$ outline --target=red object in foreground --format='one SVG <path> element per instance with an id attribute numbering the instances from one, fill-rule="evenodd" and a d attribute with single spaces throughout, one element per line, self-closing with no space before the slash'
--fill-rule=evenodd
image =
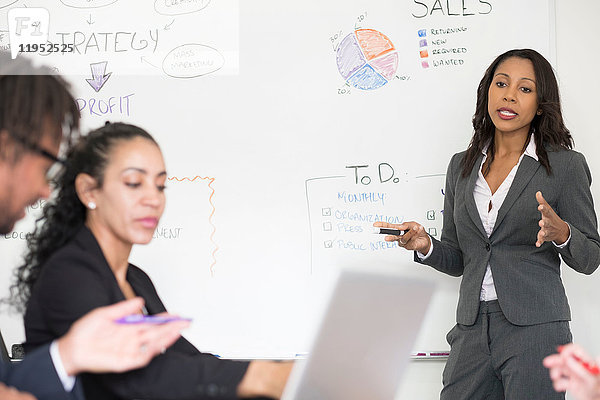
<path id="1" fill-rule="evenodd" d="M 594 375 L 599 375 L 600 373 L 600 367 L 594 363 L 589 363 L 583 360 L 577 356 L 576 355 L 572 355 L 574 359 L 580 363 L 587 371 Z M 562 353 L 564 346 L 558 346 L 558 351 Z"/>

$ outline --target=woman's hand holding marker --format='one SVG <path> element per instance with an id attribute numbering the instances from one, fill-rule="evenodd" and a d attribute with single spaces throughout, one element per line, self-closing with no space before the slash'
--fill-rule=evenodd
<path id="1" fill-rule="evenodd" d="M 408 250 L 414 250 L 424 254 L 428 253 L 431 245 L 431 241 L 429 235 L 425 231 L 424 227 L 416 222 L 411 221 L 409 222 L 405 222 L 401 224 L 392 224 L 384 222 L 376 222 L 372 225 L 377 228 L 396 229 L 405 232 L 401 235 L 385 235 L 385 241 L 397 241 L 400 247 L 402 247 Z"/>

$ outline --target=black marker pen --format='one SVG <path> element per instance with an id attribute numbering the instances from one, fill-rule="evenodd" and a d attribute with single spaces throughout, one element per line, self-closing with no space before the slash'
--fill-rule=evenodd
<path id="1" fill-rule="evenodd" d="M 401 236 L 409 232 L 410 231 L 409 229 L 403 230 L 394 229 L 388 228 L 380 228 L 374 227 L 373 229 L 373 233 L 378 234 Z"/>

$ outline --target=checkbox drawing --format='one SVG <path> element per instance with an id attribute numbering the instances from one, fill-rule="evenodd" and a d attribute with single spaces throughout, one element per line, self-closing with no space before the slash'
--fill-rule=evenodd
<path id="1" fill-rule="evenodd" d="M 328 249 L 333 247 L 333 241 L 329 240 L 328 241 L 324 241 L 324 247 Z"/>
<path id="2" fill-rule="evenodd" d="M 437 236 L 437 229 L 435 228 L 430 228 L 429 227 L 428 232 L 430 236 L 435 236 L 433 237 Z"/>
<path id="3" fill-rule="evenodd" d="M 322 208 L 322 216 L 331 216 L 331 208 L 329 207 L 327 208 Z"/>
<path id="4" fill-rule="evenodd" d="M 427 220 L 435 220 L 435 210 L 429 210 L 428 212 L 427 210 L 426 216 Z"/>
<path id="5" fill-rule="evenodd" d="M 324 222 L 323 225 L 323 231 L 332 231 L 332 223 L 330 222 Z"/>

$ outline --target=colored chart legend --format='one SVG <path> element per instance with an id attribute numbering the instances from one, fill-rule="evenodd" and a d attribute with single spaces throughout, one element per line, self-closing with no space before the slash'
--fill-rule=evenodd
<path id="1" fill-rule="evenodd" d="M 362 90 L 372 90 L 380 88 L 394 78 L 398 67 L 398 54 L 391 40 L 381 32 L 371 29 L 357 29 L 342 40 L 336 52 L 337 67 L 341 75 L 349 85 Z"/>
<path id="2" fill-rule="evenodd" d="M 419 46 L 420 50 L 419 53 L 421 61 L 421 64 L 422 68 L 426 69 L 430 67 L 428 57 L 429 57 L 429 53 L 427 49 L 428 43 L 426 38 L 427 36 L 427 31 L 424 29 L 422 29 L 418 31 L 418 37 L 423 39 L 419 39 Z"/>

